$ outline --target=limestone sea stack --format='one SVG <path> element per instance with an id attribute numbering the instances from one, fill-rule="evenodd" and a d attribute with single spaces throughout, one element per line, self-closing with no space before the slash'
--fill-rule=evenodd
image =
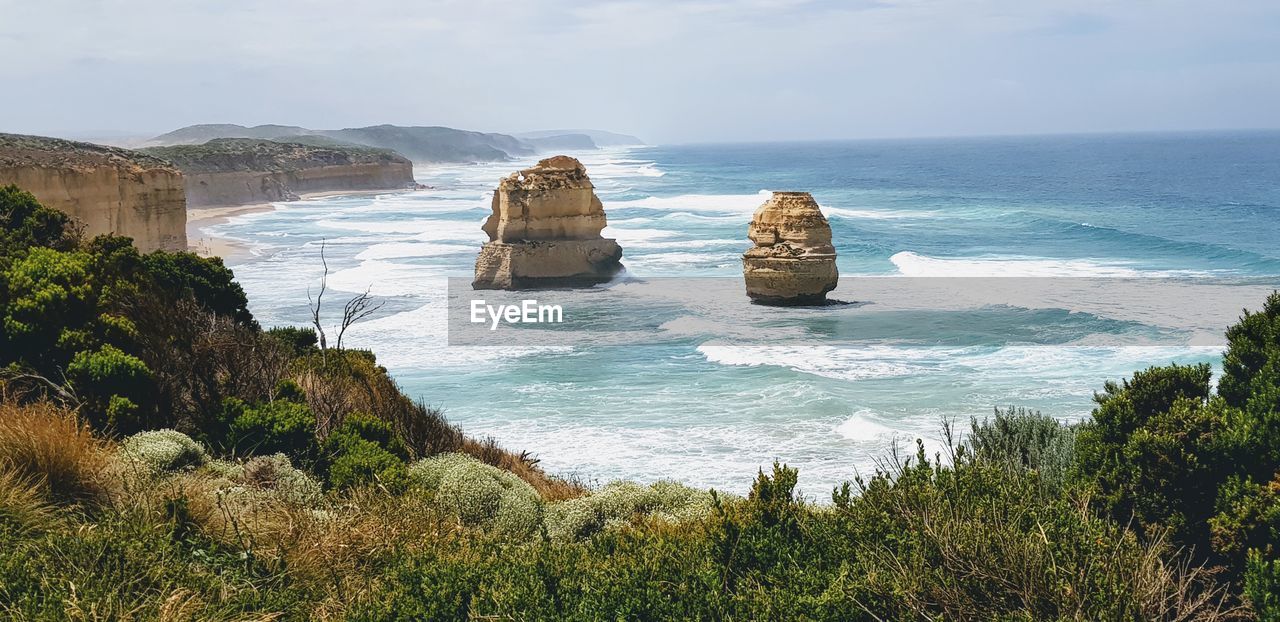
<path id="1" fill-rule="evenodd" d="M 600 233 L 606 225 L 606 216 L 584 166 L 576 159 L 562 155 L 542 160 L 534 167 L 520 171 L 501 181 L 493 197 L 492 212 L 482 227 L 490 238 L 477 257 L 473 289 L 529 289 L 542 287 L 587 286 L 607 281 L 621 269 L 622 250 L 615 240 L 603 238 Z"/>
<path id="2" fill-rule="evenodd" d="M 802 305 L 819 305 L 825 303 L 827 293 L 835 289 L 838 279 L 831 227 L 809 192 L 774 192 L 771 198 L 755 211 L 749 230 L 749 238 L 756 244 L 743 255 L 744 275 L 748 296 L 756 303 L 785 306 Z"/>

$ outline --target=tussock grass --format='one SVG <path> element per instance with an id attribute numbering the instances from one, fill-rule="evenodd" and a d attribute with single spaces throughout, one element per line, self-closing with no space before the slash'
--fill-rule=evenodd
<path id="1" fill-rule="evenodd" d="M 108 465 L 108 455 L 105 444 L 91 433 L 90 429 L 71 412 L 47 402 L 26 404 L 0 403 L 0 467 L 39 485 L 55 502 L 95 502 L 104 500 L 107 492 L 102 474 Z"/>

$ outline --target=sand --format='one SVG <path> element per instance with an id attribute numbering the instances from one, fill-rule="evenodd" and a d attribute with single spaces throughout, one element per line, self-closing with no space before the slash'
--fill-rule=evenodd
<path id="1" fill-rule="evenodd" d="M 252 247 L 242 242 L 211 235 L 206 228 L 225 222 L 232 217 L 248 214 L 272 211 L 277 207 L 273 203 L 187 208 L 187 234 L 189 250 L 203 257 L 218 256 L 230 264 L 253 256 Z M 398 190 L 384 190 L 378 191 L 360 190 L 358 191 L 330 191 L 307 193 L 301 195 L 301 200 L 343 195 L 368 195 L 387 194 Z"/>

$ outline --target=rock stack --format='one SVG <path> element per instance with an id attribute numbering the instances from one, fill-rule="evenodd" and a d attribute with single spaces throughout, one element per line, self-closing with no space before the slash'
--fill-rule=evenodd
<path id="1" fill-rule="evenodd" d="M 482 227 L 490 239 L 477 257 L 473 289 L 522 289 L 565 286 L 587 286 L 607 281 L 621 269 L 622 250 L 615 240 L 603 238 L 600 233 L 607 223 L 603 207 L 582 164 L 571 156 L 557 156 L 540 161 L 535 167 L 520 171 L 501 181 L 494 195 L 491 214 Z"/>
<path id="2" fill-rule="evenodd" d="M 756 244 L 743 255 L 744 275 L 748 295 L 755 303 L 776 305 L 819 305 L 825 303 L 827 293 L 836 288 L 838 277 L 831 228 L 811 195 L 806 192 L 774 192 L 771 198 L 755 211 L 749 230 L 749 238 Z"/>

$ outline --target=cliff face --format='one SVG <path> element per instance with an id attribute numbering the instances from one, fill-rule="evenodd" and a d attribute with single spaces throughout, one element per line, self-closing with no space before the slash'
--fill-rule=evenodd
<path id="1" fill-rule="evenodd" d="M 835 289 L 838 279 L 836 256 L 829 224 L 811 195 L 805 192 L 776 192 L 754 213 L 748 234 L 755 246 L 743 254 L 744 274 L 748 296 L 762 304 L 787 305 L 823 304 L 827 293 Z"/>
<path id="2" fill-rule="evenodd" d="M 477 289 L 521 289 L 545 286 L 585 286 L 609 280 L 621 267 L 622 250 L 615 240 L 603 238 L 600 234 L 606 223 L 605 213 L 582 164 L 572 157 L 558 156 L 538 162 L 536 166 L 519 172 L 501 181 L 494 195 L 491 214 L 482 227 L 490 239 L 477 258 L 473 287 Z"/>
<path id="3" fill-rule="evenodd" d="M 412 163 L 398 154 L 385 150 L 339 145 L 308 145 L 253 139 L 216 139 L 201 145 L 149 148 L 145 152 L 173 163 L 185 173 L 187 202 L 190 207 L 238 205 L 297 199 L 299 193 L 328 191 L 401 189 L 413 183 Z"/>
<path id="4" fill-rule="evenodd" d="M 186 206 L 182 174 L 167 163 L 139 153 L 116 148 L 51 138 L 6 134 L 0 134 L 0 185 L 14 184 L 32 193 L 45 206 L 65 212 L 84 225 L 88 236 L 110 233 L 131 237 L 139 250 L 186 250 Z"/>

